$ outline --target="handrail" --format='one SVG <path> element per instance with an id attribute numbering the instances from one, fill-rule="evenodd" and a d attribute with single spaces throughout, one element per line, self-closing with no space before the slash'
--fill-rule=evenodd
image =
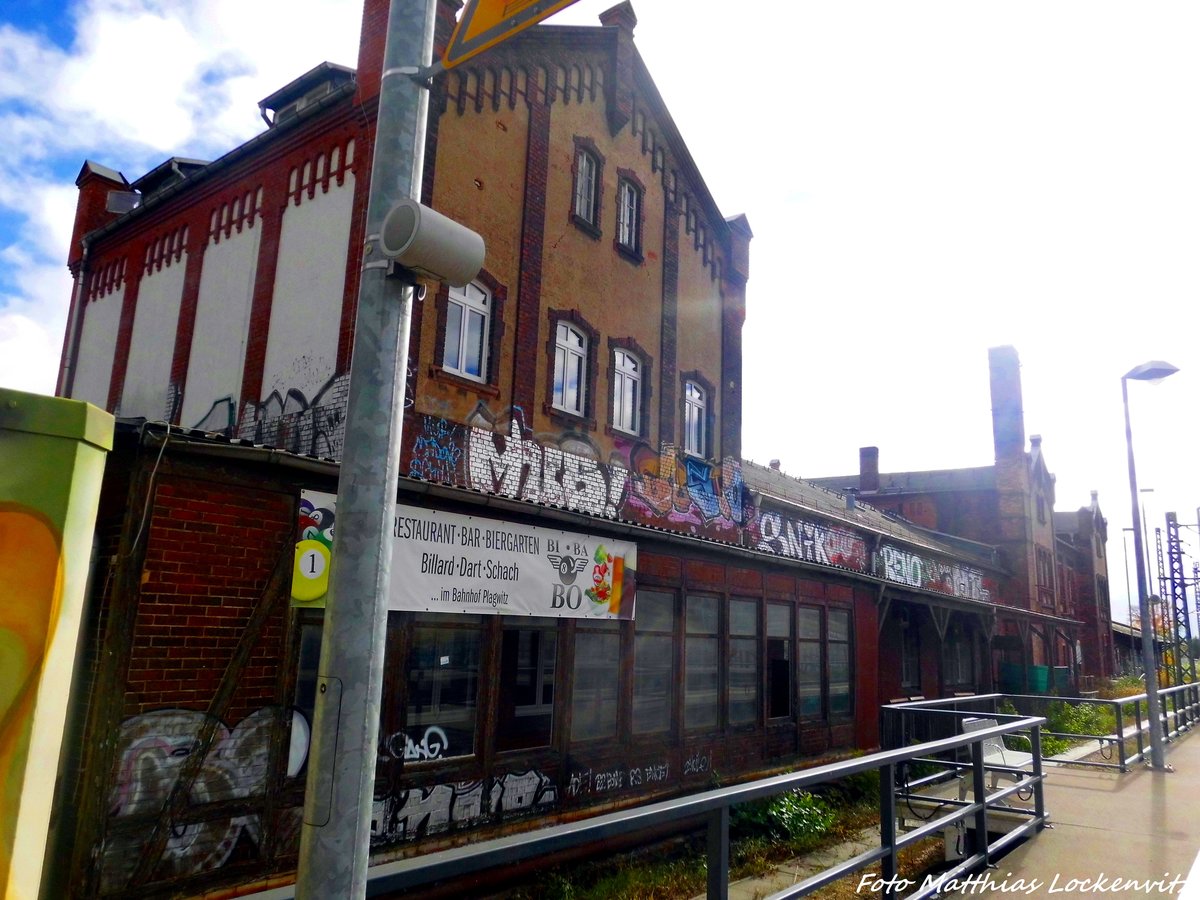
<path id="1" fill-rule="evenodd" d="M 1031 788 L 1037 800 L 1029 821 L 1017 829 L 1023 835 L 1043 828 L 1046 820 L 1042 797 L 1043 777 L 1038 756 L 1034 754 L 1033 773 L 1013 787 L 988 796 L 984 788 L 983 741 L 1021 729 L 1030 729 L 1035 747 L 1040 747 L 1040 729 L 1046 720 L 1041 717 L 1022 717 L 993 727 L 763 779 L 715 789 L 580 820 L 371 866 L 368 872 L 368 896 L 406 889 L 623 835 L 704 818 L 708 823 L 708 898 L 715 900 L 728 895 L 729 817 L 732 806 L 874 770 L 880 771 L 881 845 L 774 896 L 773 900 L 798 897 L 878 861 L 882 861 L 882 878 L 893 885 L 883 896 L 895 897 L 897 851 L 917 839 L 913 834 L 897 836 L 895 825 L 895 766 L 920 758 L 970 746 L 976 799 L 944 817 L 946 824 L 970 818 L 982 844 L 945 878 L 956 877 L 977 865 L 985 865 L 998 844 L 1014 839 L 1011 832 L 990 849 L 987 844 L 987 809 L 1017 789 Z M 260 900 L 289 900 L 295 896 L 294 884 L 249 895 Z M 910 898 L 929 896 L 931 891 L 914 893 Z"/>
<path id="2" fill-rule="evenodd" d="M 1042 737 L 1058 737 L 1079 741 L 1097 740 L 1104 747 L 1105 743 L 1116 746 L 1118 762 L 1105 762 L 1080 759 L 1044 758 L 1045 762 L 1057 765 L 1073 765 L 1115 769 L 1124 772 L 1132 765 L 1147 758 L 1149 747 L 1148 737 L 1151 724 L 1144 710 L 1148 708 L 1148 697 L 1146 693 L 1112 699 L 1065 697 L 1045 695 L 992 693 L 893 703 L 880 708 L 888 714 L 920 712 L 947 715 L 971 715 L 985 712 L 994 718 L 1008 718 L 995 711 L 1002 701 L 1024 701 L 1029 703 L 1064 702 L 1069 704 L 1108 707 L 1113 711 L 1115 731 L 1106 735 L 1088 735 L 1042 730 Z M 1165 740 L 1169 741 L 1200 722 L 1200 684 L 1185 684 L 1159 689 L 1162 732 Z M 1134 722 L 1127 727 L 1125 709 L 1132 705 Z M 1136 752 L 1129 752 L 1128 741 L 1136 741 Z"/>

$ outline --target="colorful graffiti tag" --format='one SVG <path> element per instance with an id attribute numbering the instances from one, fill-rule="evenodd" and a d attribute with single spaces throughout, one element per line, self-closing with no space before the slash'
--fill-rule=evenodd
<path id="1" fill-rule="evenodd" d="M 179 709 L 154 710 L 125 720 L 117 740 L 117 776 L 109 796 L 110 832 L 104 846 L 100 880 L 104 889 L 118 890 L 128 884 L 149 839 L 150 831 L 143 826 L 127 832 L 120 828 L 121 820 L 159 812 L 170 796 L 186 761 L 199 749 L 198 736 L 208 717 L 204 712 Z M 287 715 L 276 707 L 263 707 L 248 716 L 231 729 L 221 722 L 187 795 L 191 806 L 263 795 L 267 787 L 272 729 L 280 727 Z M 244 837 L 257 845 L 261 838 L 261 823 L 257 815 L 221 816 L 191 823 L 173 823 L 156 872 L 163 877 L 178 877 L 216 869 L 225 864 L 238 841 Z M 291 740 L 286 767 L 287 777 L 293 777 L 302 769 L 308 753 L 309 726 L 301 713 L 292 711 L 291 716 Z"/>
<path id="2" fill-rule="evenodd" d="M 849 530 L 795 517 L 786 517 L 776 512 L 761 512 L 754 521 L 755 545 L 757 549 L 800 561 L 840 567 L 862 572 L 868 571 L 868 556 L 866 544 L 861 536 Z"/>
<path id="3" fill-rule="evenodd" d="M 865 533 L 807 517 L 755 508 L 738 459 L 726 458 L 718 465 L 681 454 L 671 442 L 655 449 L 639 441 L 618 440 L 614 460 L 602 462 L 585 437 L 557 435 L 543 439 L 529 432 L 519 408 L 497 418 L 481 404 L 471 418 L 473 425 L 458 425 L 432 415 L 419 415 L 406 455 L 409 476 L 572 510 L 599 517 L 624 520 L 735 543 L 789 559 L 876 575 L 894 583 L 971 599 L 989 600 L 995 589 L 994 581 L 975 568 L 955 563 L 947 563 L 888 544 L 871 556 Z"/>
<path id="4" fill-rule="evenodd" d="M 979 570 L 963 565 L 943 562 L 888 543 L 883 543 L 876 557 L 877 574 L 887 580 L 913 587 L 951 595 L 960 598 L 989 602 L 995 591 L 995 582 Z"/>
<path id="5" fill-rule="evenodd" d="M 656 450 L 643 443 L 628 442 L 619 448 L 625 458 L 603 462 L 594 454 L 576 452 L 590 447 L 587 441 L 572 435 L 543 439 L 530 433 L 520 408 L 496 418 L 482 406 L 471 418 L 486 425 L 458 425 L 434 416 L 419 415 L 406 455 L 409 476 L 554 506 L 604 518 L 618 518 L 738 543 L 750 509 L 739 460 L 727 458 L 718 465 L 680 455 L 674 445 L 665 443 Z"/>

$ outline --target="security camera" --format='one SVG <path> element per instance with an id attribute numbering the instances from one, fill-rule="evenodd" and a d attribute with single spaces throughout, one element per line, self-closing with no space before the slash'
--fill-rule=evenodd
<path id="1" fill-rule="evenodd" d="M 409 271 L 460 287 L 470 283 L 481 269 L 485 254 L 485 245 L 482 237 L 477 233 L 412 199 L 407 198 L 398 202 L 385 216 L 380 232 L 379 244 L 383 254 Z"/>

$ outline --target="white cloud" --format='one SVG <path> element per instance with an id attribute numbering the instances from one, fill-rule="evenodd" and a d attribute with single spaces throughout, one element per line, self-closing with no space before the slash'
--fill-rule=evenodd
<path id="1" fill-rule="evenodd" d="M 221 0 L 86 0 L 72 7 L 77 36 L 65 52 L 40 35 L 0 25 L 0 158 L 5 159 L 6 177 L 0 180 L 0 212 L 18 217 L 16 229 L 0 230 L 0 283 L 9 286 L 0 297 L 0 385 L 51 393 L 53 389 L 72 284 L 65 268 L 77 194 L 72 181 L 87 157 L 122 171 L 132 180 L 171 155 L 215 159 L 263 128 L 256 102 L 323 60 L 355 65 L 362 4 L 354 0 L 310 2 Z"/>

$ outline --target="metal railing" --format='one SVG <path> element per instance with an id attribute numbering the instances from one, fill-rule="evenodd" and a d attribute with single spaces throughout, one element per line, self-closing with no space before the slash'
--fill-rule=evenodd
<path id="1" fill-rule="evenodd" d="M 1169 741 L 1195 726 L 1200 719 L 1200 686 L 1193 683 L 1158 689 L 1161 717 L 1161 726 L 1164 738 Z M 1147 694 L 1142 694 L 1120 698 L 1115 702 L 1122 706 L 1133 705 L 1134 730 L 1132 734 L 1122 735 L 1127 739 L 1131 737 L 1136 740 L 1137 751 L 1126 758 L 1124 741 L 1122 744 L 1122 756 L 1125 766 L 1148 758 L 1150 725 Z M 1122 722 L 1122 710 L 1118 708 L 1118 724 Z"/>
<path id="2" fill-rule="evenodd" d="M 1109 710 L 1114 727 L 1110 733 L 1098 735 L 1042 730 L 1041 737 L 1070 741 L 1075 747 L 1062 753 L 1042 757 L 1042 763 L 1115 769 L 1124 773 L 1132 765 L 1149 757 L 1149 723 L 1146 694 L 1110 699 L 995 693 L 952 697 L 938 700 L 893 703 L 881 708 L 881 744 L 885 747 L 897 747 L 954 733 L 962 717 L 983 715 L 1008 721 L 1013 717 L 1000 712 L 1003 704 L 1010 704 L 1019 716 L 1047 716 L 1050 704 L 1061 703 L 1073 706 L 1087 706 Z M 1186 684 L 1159 690 L 1162 717 L 1160 726 L 1165 739 L 1171 740 L 1200 722 L 1200 685 Z M 1087 759 L 1079 753 L 1092 741 L 1099 743 L 1098 752 L 1107 759 Z M 924 715 L 939 712 L 953 712 L 957 718 Z"/>
<path id="3" fill-rule="evenodd" d="M 1006 846 L 1040 830 L 1046 824 L 1039 753 L 1035 753 L 1031 772 L 1021 772 L 1017 784 L 989 794 L 985 789 L 986 773 L 1001 767 L 985 765 L 983 742 L 1001 735 L 1027 730 L 1035 748 L 1040 748 L 1042 717 L 1009 717 L 1013 720 L 969 734 L 961 734 L 782 775 L 694 794 L 581 820 L 372 866 L 366 893 L 370 896 L 401 891 L 606 840 L 669 827 L 707 826 L 707 898 L 718 900 L 729 896 L 730 814 L 732 807 L 799 789 L 807 789 L 866 771 L 880 772 L 880 846 L 860 854 L 772 896 L 770 900 L 797 898 L 879 862 L 880 892 L 887 898 L 899 897 L 905 882 L 897 877 L 899 851 L 960 821 L 976 835 L 971 852 L 952 870 L 907 896 L 906 900 L 916 900 L 936 894 L 938 885 L 988 864 Z M 897 796 L 897 768 L 921 759 L 961 751 L 970 758 L 961 767 L 969 771 L 975 795 L 972 801 L 938 800 L 939 806 L 951 806 L 951 811 L 904 834 L 897 833 Z M 1025 823 L 989 843 L 989 811 L 1002 808 L 1018 812 L 1027 818 Z M 295 886 L 286 886 L 250 895 L 261 900 L 287 900 L 295 896 Z M 1004 806 L 1004 801 L 1017 791 L 1032 791 L 1033 809 Z"/>

